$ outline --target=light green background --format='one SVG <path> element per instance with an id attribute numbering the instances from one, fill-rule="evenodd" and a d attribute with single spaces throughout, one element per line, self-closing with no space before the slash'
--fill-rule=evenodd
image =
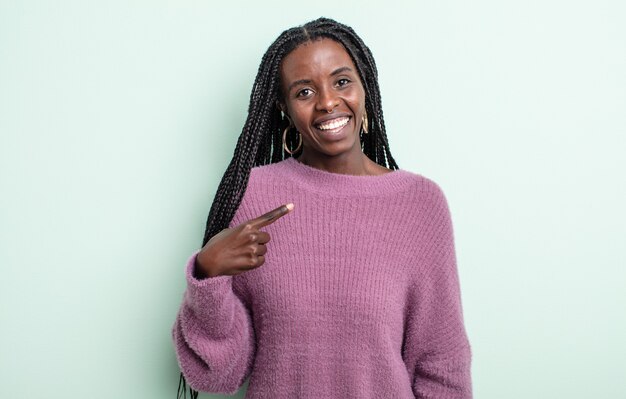
<path id="1" fill-rule="evenodd" d="M 200 245 L 210 204 L 245 119 L 248 97 L 263 52 L 282 30 L 324 15 L 353 26 L 372 50 L 377 61 L 391 150 L 401 167 L 427 176 L 441 184 L 452 211 L 466 327 L 473 349 L 473 380 L 476 399 L 626 398 L 626 211 L 626 7 L 622 1 L 428 1 L 394 3 L 353 1 L 216 3 L 196 1 L 0 1 L 0 398 L 174 398 L 179 376 L 169 332 L 184 290 L 183 265 L 189 254 Z"/>

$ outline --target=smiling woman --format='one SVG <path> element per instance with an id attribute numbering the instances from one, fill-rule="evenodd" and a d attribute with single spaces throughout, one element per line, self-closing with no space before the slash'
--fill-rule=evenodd
<path id="1" fill-rule="evenodd" d="M 331 39 L 323 38 L 302 44 L 284 58 L 281 64 L 281 98 L 278 103 L 281 111 L 292 118 L 294 127 L 301 134 L 303 142 L 303 154 L 297 159 L 302 163 L 318 168 L 338 173 L 361 174 L 380 174 L 392 171 L 378 165 L 365 156 L 361 150 L 359 131 L 366 126 L 365 91 L 355 65 L 343 45 Z"/>
<path id="2" fill-rule="evenodd" d="M 390 153 L 381 106 L 376 67 L 371 51 L 350 27 L 324 17 L 283 32 L 265 53 L 252 91 L 248 116 L 235 150 L 209 212 L 202 247 L 191 255 L 186 264 L 187 288 L 172 331 L 178 362 L 182 371 L 178 397 L 185 396 L 187 382 L 194 398 L 198 391 L 234 394 L 250 376 L 246 398 L 472 398 L 470 344 L 464 327 L 451 218 L 445 195 L 435 181 L 399 168 Z"/>

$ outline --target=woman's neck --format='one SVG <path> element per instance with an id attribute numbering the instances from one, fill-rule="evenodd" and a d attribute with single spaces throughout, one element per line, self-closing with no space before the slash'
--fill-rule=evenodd
<path id="1" fill-rule="evenodd" d="M 350 175 L 379 175 L 393 171 L 377 164 L 367 157 L 364 153 L 360 152 L 360 155 L 356 156 L 349 155 L 321 158 L 309 159 L 305 153 L 294 159 L 303 164 L 311 167 L 332 173 Z"/>

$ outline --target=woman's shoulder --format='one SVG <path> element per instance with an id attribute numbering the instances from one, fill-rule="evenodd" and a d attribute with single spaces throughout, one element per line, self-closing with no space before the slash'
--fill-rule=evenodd
<path id="1" fill-rule="evenodd" d="M 258 165 L 251 168 L 249 177 L 248 182 L 248 189 L 253 188 L 259 186 L 259 185 L 264 186 L 271 185 L 273 181 L 277 181 L 281 179 L 284 173 L 285 165 L 285 160 L 277 162 L 263 165 Z"/>
<path id="2" fill-rule="evenodd" d="M 410 175 L 418 189 L 422 192 L 439 195 L 444 195 L 442 186 L 433 176 L 423 174 L 423 173 L 405 169 L 399 169 L 406 173 L 406 174 Z"/>
<path id="3" fill-rule="evenodd" d="M 408 174 L 411 175 L 414 184 L 412 184 L 413 189 L 409 194 L 413 196 L 413 200 L 417 204 L 423 204 L 421 207 L 432 214 L 441 214 L 445 215 L 449 214 L 449 205 L 445 187 L 445 183 L 441 183 L 437 178 L 417 172 L 402 169 Z"/>
<path id="4" fill-rule="evenodd" d="M 250 171 L 251 177 L 252 175 L 259 176 L 268 176 L 275 175 L 279 171 L 285 168 L 287 163 L 287 159 L 268 164 L 254 166 Z"/>

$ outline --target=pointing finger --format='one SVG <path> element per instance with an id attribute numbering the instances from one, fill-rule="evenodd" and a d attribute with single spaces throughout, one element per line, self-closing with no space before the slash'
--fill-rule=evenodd
<path id="1" fill-rule="evenodd" d="M 258 229 L 273 223 L 281 217 L 285 215 L 291 211 L 294 207 L 294 203 L 288 203 L 290 204 L 283 205 L 256 218 L 247 222 Z"/>

